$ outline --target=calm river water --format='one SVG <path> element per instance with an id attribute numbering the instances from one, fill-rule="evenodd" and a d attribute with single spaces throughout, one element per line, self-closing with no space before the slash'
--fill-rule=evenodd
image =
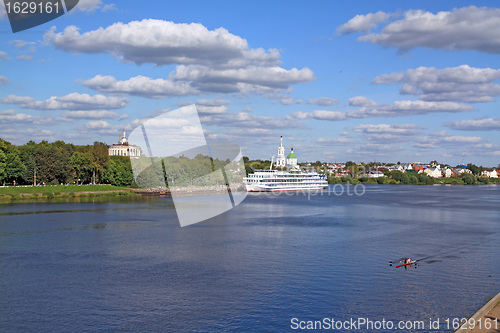
<path id="1" fill-rule="evenodd" d="M 500 240 L 500 186 L 408 186 L 370 185 L 362 196 L 333 193 L 314 196 L 298 195 L 251 194 L 236 208 L 211 220 L 183 228 L 179 226 L 171 199 L 134 200 L 110 202 L 65 202 L 0 204 L 0 332 L 34 331 L 157 331 L 168 332 L 261 331 L 271 332 L 292 331 L 292 317 L 299 321 L 331 319 L 344 320 L 364 318 L 373 321 L 426 321 L 440 319 L 439 332 L 449 332 L 444 320 L 469 316 L 500 290 Z M 406 269 L 388 265 L 406 256 L 416 259 L 424 258 L 416 268 Z"/>

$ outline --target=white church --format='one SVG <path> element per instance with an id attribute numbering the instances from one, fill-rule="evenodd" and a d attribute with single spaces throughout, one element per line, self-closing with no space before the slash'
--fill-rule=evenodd
<path id="1" fill-rule="evenodd" d="M 278 149 L 278 154 L 276 162 L 275 167 L 280 169 L 285 167 L 290 168 L 297 168 L 298 163 L 297 162 L 297 156 L 294 154 L 292 146 L 291 151 L 285 158 L 285 149 L 283 146 L 283 140 L 281 135 L 281 137 L 280 145 Z"/>

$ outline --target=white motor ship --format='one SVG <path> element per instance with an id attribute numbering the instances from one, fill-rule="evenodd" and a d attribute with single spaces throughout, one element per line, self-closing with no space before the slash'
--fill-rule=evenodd
<path id="1" fill-rule="evenodd" d="M 317 172 L 305 172 L 298 170 L 283 171 L 273 170 L 255 170 L 255 174 L 251 174 L 244 178 L 245 184 L 248 192 L 259 192 L 286 191 L 309 190 L 320 190 L 326 188 L 328 185 L 325 175 L 318 174 Z"/>
<path id="2" fill-rule="evenodd" d="M 325 175 L 319 174 L 315 171 L 307 172 L 301 171 L 297 164 L 297 158 L 292 149 L 290 153 L 285 160 L 284 149 L 281 137 L 281 143 L 278 149 L 278 157 L 275 166 L 279 168 L 289 167 L 290 171 L 272 170 L 273 164 L 271 160 L 271 166 L 269 170 L 258 170 L 244 178 L 244 181 L 248 192 L 266 192 L 283 191 L 320 190 L 327 187 L 328 183 Z"/>

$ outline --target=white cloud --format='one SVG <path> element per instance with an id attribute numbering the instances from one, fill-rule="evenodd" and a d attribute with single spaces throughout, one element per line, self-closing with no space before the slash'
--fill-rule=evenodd
<path id="1" fill-rule="evenodd" d="M 414 145 L 416 147 L 423 150 L 427 150 L 442 147 L 442 148 L 453 147 L 462 147 L 470 145 L 475 146 L 483 141 L 481 137 L 459 136 L 455 136 L 451 135 L 445 130 L 431 134 L 430 135 L 422 138 L 417 141 Z"/>
<path id="2" fill-rule="evenodd" d="M 81 110 L 77 111 L 70 111 L 62 113 L 62 116 L 65 118 L 78 120 L 81 119 L 123 119 L 128 118 L 128 115 L 124 114 L 123 115 L 116 112 L 104 110 Z"/>
<path id="3" fill-rule="evenodd" d="M 103 120 L 94 120 L 78 126 L 74 128 L 81 133 L 86 133 L 90 132 L 99 134 L 108 135 L 112 135 L 120 133 L 124 127 L 123 125 L 113 125 Z"/>
<path id="4" fill-rule="evenodd" d="M 227 100 L 219 99 L 199 99 L 195 102 L 191 101 L 183 101 L 176 104 L 180 106 L 185 106 L 195 104 L 197 111 L 201 114 L 209 115 L 212 114 L 220 114 L 225 113 L 229 110 L 226 105 L 231 104 L 231 102 Z"/>
<path id="5" fill-rule="evenodd" d="M 395 101 L 393 105 L 381 104 L 376 104 L 372 106 L 363 107 L 345 112 L 334 111 L 318 110 L 311 112 L 295 112 L 290 115 L 295 119 L 311 119 L 337 121 L 353 118 L 386 117 L 391 117 L 415 115 L 442 112 L 451 113 L 466 112 L 474 110 L 472 106 L 464 104 L 452 102 L 435 102 L 403 100 L 404 101 Z M 351 99 L 353 105 L 366 103 L 373 104 L 372 101 L 361 96 Z"/>
<path id="6" fill-rule="evenodd" d="M 29 41 L 17 40 L 15 40 L 9 43 L 14 43 L 16 48 L 22 49 L 23 48 L 30 45 L 35 45 L 35 42 Z"/>
<path id="7" fill-rule="evenodd" d="M 347 115 L 345 113 L 336 111 L 318 110 L 316 110 L 312 112 L 312 116 L 310 116 L 314 119 L 323 120 L 336 121 L 343 120 L 347 119 Z"/>
<path id="8" fill-rule="evenodd" d="M 483 7 L 470 6 L 449 11 L 442 11 L 435 14 L 422 10 L 410 10 L 405 12 L 402 18 L 388 24 L 378 33 L 371 33 L 359 37 L 358 41 L 396 47 L 402 51 L 406 51 L 418 47 L 448 50 L 473 50 L 496 54 L 500 53 L 500 40 L 497 33 L 500 29 L 500 9 Z M 347 32 L 356 31 L 366 31 L 367 29 L 356 28 L 356 23 L 350 31 L 347 27 Z M 368 22 L 364 25 L 359 23 L 359 27 L 366 27 L 370 21 L 366 18 L 360 23 Z"/>
<path id="9" fill-rule="evenodd" d="M 289 70 L 279 67 L 257 67 L 253 66 L 244 68 L 226 69 L 217 69 L 204 66 L 190 66 L 178 65 L 171 79 L 185 81 L 192 81 L 192 86 L 202 91 L 213 92 L 240 92 L 244 93 L 255 92 L 259 92 L 263 93 L 275 90 L 287 89 L 289 85 L 307 82 L 314 79 L 314 74 L 309 68 L 299 69 L 294 68 Z"/>
<path id="10" fill-rule="evenodd" d="M 409 136 L 414 135 L 420 134 L 422 132 L 422 128 L 416 125 L 412 124 L 361 124 L 353 128 L 354 131 L 359 132 L 370 134 L 392 134 Z"/>
<path id="11" fill-rule="evenodd" d="M 404 116 L 422 114 L 442 112 L 452 113 L 473 111 L 473 107 L 468 105 L 452 102 L 437 102 L 419 101 L 421 100 L 413 101 L 408 100 L 404 101 L 395 101 L 393 105 L 378 105 L 370 107 L 363 107 L 359 109 L 347 111 L 347 116 L 351 118 L 382 117 L 387 117 Z"/>
<path id="12" fill-rule="evenodd" d="M 224 127 L 243 128 L 247 131 L 250 129 L 278 129 L 297 128 L 302 126 L 294 119 L 288 118 L 276 118 L 268 116 L 258 116 L 252 113 L 242 112 L 238 113 L 215 114 L 202 116 L 200 119 L 203 125 L 216 125 Z"/>
<path id="13" fill-rule="evenodd" d="M 413 124 L 362 124 L 353 128 L 354 131 L 363 133 L 364 139 L 368 141 L 385 141 L 397 140 L 398 142 L 402 141 L 409 140 L 411 136 L 418 135 L 422 133 L 423 128 Z"/>
<path id="14" fill-rule="evenodd" d="M 4 85 L 8 84 L 9 81 L 7 77 L 0 75 L 0 85 Z"/>
<path id="15" fill-rule="evenodd" d="M 391 14 L 380 11 L 376 13 L 371 13 L 364 15 L 357 15 L 346 23 L 341 26 L 336 31 L 341 34 L 348 34 L 356 32 L 367 32 L 371 30 L 376 27 L 379 23 L 387 21 L 391 15 Z"/>
<path id="16" fill-rule="evenodd" d="M 347 119 L 347 114 L 343 112 L 335 111 L 320 110 L 316 110 L 310 113 L 306 112 L 293 112 L 291 115 L 292 118 L 297 119 L 315 119 L 319 120 L 338 121 Z"/>
<path id="17" fill-rule="evenodd" d="M 457 121 L 445 123 L 445 125 L 453 129 L 460 130 L 470 130 L 483 131 L 500 130 L 500 118 L 483 117 L 479 119 L 467 120 Z"/>
<path id="18" fill-rule="evenodd" d="M 4 4 L 3 0 L 2 3 L 0 5 L 0 20 L 3 20 L 7 18 L 7 14 Z"/>
<path id="19" fill-rule="evenodd" d="M 108 76 L 96 75 L 96 76 L 88 80 L 82 82 L 82 85 L 97 91 L 101 92 L 133 95 L 151 98 L 162 98 L 170 96 L 178 96 L 195 95 L 200 92 L 193 88 L 189 82 L 181 81 L 176 81 L 161 79 L 152 79 L 148 77 L 140 75 L 123 81 L 118 81 L 112 76 Z"/>
<path id="20" fill-rule="evenodd" d="M 317 143 L 324 146 L 338 145 L 341 146 L 351 143 L 351 140 L 347 138 L 319 138 L 316 140 L 316 144 Z"/>
<path id="21" fill-rule="evenodd" d="M 34 121 L 34 117 L 30 115 L 21 113 L 17 113 L 13 110 L 7 110 L 3 111 L 0 111 L 0 123 L 14 124 L 15 123 L 31 123 Z"/>
<path id="22" fill-rule="evenodd" d="M 362 107 L 373 106 L 377 105 L 378 104 L 374 101 L 366 97 L 362 96 L 355 96 L 357 97 L 350 98 L 349 101 L 349 105 L 352 106 Z"/>
<path id="23" fill-rule="evenodd" d="M 403 83 L 399 90 L 403 94 L 417 95 L 421 100 L 432 101 L 448 101 L 477 102 L 484 102 L 493 101 L 493 96 L 500 96 L 500 85 L 492 83 L 500 79 L 500 70 L 489 68 L 476 68 L 465 65 L 442 69 L 437 69 L 433 67 L 421 67 L 414 69 L 410 69 L 403 73 L 384 74 L 375 78 L 373 84 L 384 84 Z"/>
<path id="24" fill-rule="evenodd" d="M 6 52 L 4 51 L 0 51 L 0 60 L 11 60 L 10 56 L 9 58 Z"/>
<path id="25" fill-rule="evenodd" d="M 69 26 L 61 33 L 56 33 L 53 29 L 46 34 L 46 39 L 52 40 L 54 46 L 67 51 L 83 53 L 109 53 L 120 56 L 121 60 L 138 64 L 151 63 L 158 65 L 177 64 L 199 64 L 214 67 L 229 67 L 236 68 L 250 65 L 259 66 L 278 66 L 280 54 L 277 50 L 272 49 L 267 52 L 262 49 L 250 49 L 246 40 L 230 33 L 224 28 L 209 30 L 201 24 L 197 23 L 184 24 L 152 19 L 145 19 L 141 21 L 133 21 L 129 23 L 116 23 L 110 26 L 81 34 L 76 26 Z"/>
<path id="26" fill-rule="evenodd" d="M 132 62 L 137 64 L 150 63 L 158 66 L 176 64 L 175 70 L 170 74 L 168 79 L 152 79 L 140 76 L 124 81 L 117 81 L 112 77 L 99 75 L 84 83 L 100 91 L 136 94 L 148 97 L 159 98 L 167 96 L 181 96 L 215 92 L 248 94 L 255 93 L 271 96 L 289 88 L 292 84 L 304 83 L 314 79 L 314 74 L 309 68 L 295 69 L 285 69 L 280 66 L 280 53 L 275 49 L 265 50 L 261 48 L 251 49 L 246 40 L 221 28 L 210 30 L 198 23 L 184 24 L 152 19 L 126 23 L 116 23 L 108 27 L 82 33 L 74 26 L 67 27 L 64 32 L 56 33 L 54 28 L 44 35 L 46 42 L 52 42 L 56 48 L 77 53 L 108 53 L 119 58 L 122 62 Z M 149 89 L 142 88 L 143 83 L 152 86 L 154 93 L 148 93 Z"/>
<path id="27" fill-rule="evenodd" d="M 0 100 L 2 102 L 8 104 L 16 104 L 24 108 L 43 110 L 84 110 L 107 109 L 117 109 L 125 107 L 129 101 L 128 99 L 120 97 L 107 97 L 103 95 L 97 95 L 91 96 L 87 94 L 71 93 L 65 96 L 59 97 L 54 96 L 44 101 L 40 101 L 28 96 L 23 97 L 21 96 L 9 95 Z"/>
<path id="28" fill-rule="evenodd" d="M 102 7 L 102 12 L 112 11 L 116 11 L 118 10 L 115 4 L 114 3 L 112 4 L 107 4 Z"/>
<path id="29" fill-rule="evenodd" d="M 26 61 L 31 61 L 33 58 L 33 56 L 29 55 L 19 55 L 21 56 L 17 56 L 16 59 Z"/>
<path id="30" fill-rule="evenodd" d="M 74 8 L 84 12 L 93 12 L 97 10 L 101 7 L 102 3 L 102 0 L 79 0 L 78 5 Z"/>
<path id="31" fill-rule="evenodd" d="M 290 96 L 288 96 L 281 98 L 280 101 L 281 104 L 286 105 L 301 104 L 302 102 L 302 100 L 300 99 L 295 100 L 294 98 Z"/>
<path id="32" fill-rule="evenodd" d="M 317 105 L 322 106 L 330 106 L 334 104 L 338 104 L 339 102 L 339 100 L 334 98 L 322 97 L 318 97 L 320 98 L 308 98 L 307 100 L 307 104 Z"/>

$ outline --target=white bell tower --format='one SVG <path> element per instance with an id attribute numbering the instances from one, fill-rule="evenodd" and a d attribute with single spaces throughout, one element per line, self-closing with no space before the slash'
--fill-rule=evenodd
<path id="1" fill-rule="evenodd" d="M 286 166 L 285 150 L 283 146 L 283 142 L 282 137 L 281 135 L 280 145 L 278 149 L 278 154 L 276 163 L 276 167 L 282 168 Z"/>

